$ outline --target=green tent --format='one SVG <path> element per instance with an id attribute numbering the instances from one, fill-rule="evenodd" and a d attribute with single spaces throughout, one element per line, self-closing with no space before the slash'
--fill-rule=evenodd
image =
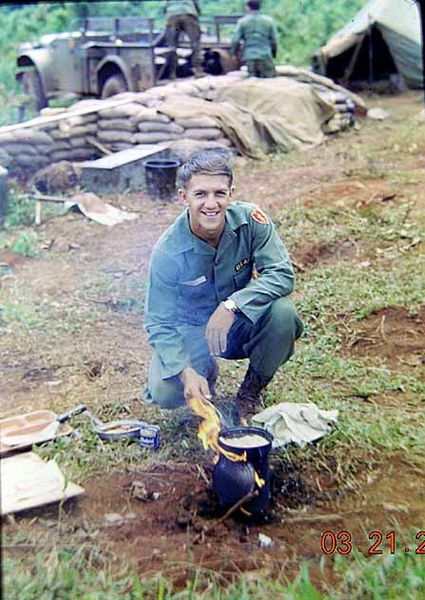
<path id="1" fill-rule="evenodd" d="M 313 66 L 314 70 L 329 77 L 341 85 L 359 89 L 376 84 L 376 82 L 391 82 L 397 89 L 402 83 L 412 88 L 423 88 L 421 33 L 421 16 L 419 3 L 414 0 L 370 0 L 344 28 L 332 36 L 330 40 L 313 55 Z"/>

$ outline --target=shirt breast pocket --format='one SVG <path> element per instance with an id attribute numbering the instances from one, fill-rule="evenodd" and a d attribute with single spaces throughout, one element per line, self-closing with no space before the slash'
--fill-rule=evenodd
<path id="1" fill-rule="evenodd" d="M 247 265 L 234 275 L 234 279 L 235 289 L 239 290 L 245 287 L 251 279 L 252 273 L 251 265 Z"/>
<path id="2" fill-rule="evenodd" d="M 203 298 L 208 292 L 210 285 L 206 277 L 202 276 L 197 278 L 183 281 L 179 283 L 180 290 L 180 294 L 182 298 L 190 300 Z"/>

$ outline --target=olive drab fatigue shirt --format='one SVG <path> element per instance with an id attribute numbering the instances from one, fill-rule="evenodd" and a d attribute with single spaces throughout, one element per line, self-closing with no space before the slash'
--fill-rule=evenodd
<path id="1" fill-rule="evenodd" d="M 168 0 L 168 1 L 165 7 L 165 13 L 167 17 L 175 16 L 190 15 L 197 16 L 201 14 L 200 6 L 198 0 Z"/>
<path id="2" fill-rule="evenodd" d="M 242 57 L 243 61 L 272 59 L 276 56 L 277 48 L 277 36 L 275 24 L 272 18 L 257 11 L 253 11 L 238 20 L 231 44 L 231 53 L 236 55 L 240 42 L 243 41 L 243 55 Z"/>
<path id="3" fill-rule="evenodd" d="M 190 332 L 191 327 L 205 327 L 210 317 L 221 301 L 230 298 L 254 325 L 274 300 L 293 292 L 294 274 L 286 248 L 275 231 L 275 227 L 266 215 L 254 204 L 236 201 L 231 203 L 227 209 L 225 227 L 217 249 L 199 238 L 190 231 L 188 210 L 184 211 L 162 235 L 155 244 L 150 262 L 144 321 L 144 326 L 149 336 L 149 342 L 158 354 L 161 365 L 161 375 L 164 379 L 178 374 L 182 369 L 190 364 L 189 356 L 182 341 Z M 254 265 L 259 277 L 252 278 Z"/>

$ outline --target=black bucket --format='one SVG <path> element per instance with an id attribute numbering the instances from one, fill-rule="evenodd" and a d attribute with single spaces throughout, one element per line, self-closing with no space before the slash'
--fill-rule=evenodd
<path id="1" fill-rule="evenodd" d="M 170 201 L 175 197 L 175 191 L 177 169 L 180 165 L 179 160 L 169 159 L 149 159 L 144 162 L 146 187 L 149 196 L 151 200 Z"/>
<path id="2" fill-rule="evenodd" d="M 220 453 L 219 461 L 214 468 L 213 475 L 213 488 L 220 502 L 224 506 L 229 507 L 235 504 L 252 492 L 258 492 L 256 496 L 242 505 L 241 509 L 242 513 L 248 516 L 261 516 L 267 511 L 270 500 L 270 477 L 268 461 L 268 455 L 272 445 L 273 437 L 270 433 L 263 429 L 255 427 L 231 427 L 220 430 L 218 444 L 224 450 L 242 456 L 246 451 L 246 461 L 234 461 Z M 258 443 L 251 445 L 235 444 L 235 440 L 243 438 L 249 436 L 254 440 L 259 435 Z"/>

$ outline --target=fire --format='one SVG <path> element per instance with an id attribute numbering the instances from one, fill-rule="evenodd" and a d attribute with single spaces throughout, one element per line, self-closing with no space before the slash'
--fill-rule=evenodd
<path id="1" fill-rule="evenodd" d="M 246 452 L 241 455 L 228 451 L 220 447 L 218 440 L 219 433 L 221 429 L 221 424 L 219 416 L 213 404 L 198 398 L 189 398 L 188 404 L 196 414 L 202 418 L 198 430 L 198 436 L 202 441 L 204 449 L 209 449 L 215 452 L 217 459 L 219 454 L 223 454 L 228 459 L 235 462 L 246 462 L 247 459 Z"/>
<path id="2" fill-rule="evenodd" d="M 191 398 L 187 401 L 189 405 L 196 414 L 202 418 L 198 431 L 198 436 L 202 441 L 204 449 L 210 449 L 219 454 L 220 450 L 218 444 L 218 435 L 221 428 L 220 420 L 217 412 L 212 404 L 208 403 L 201 399 L 197 398 Z"/>

